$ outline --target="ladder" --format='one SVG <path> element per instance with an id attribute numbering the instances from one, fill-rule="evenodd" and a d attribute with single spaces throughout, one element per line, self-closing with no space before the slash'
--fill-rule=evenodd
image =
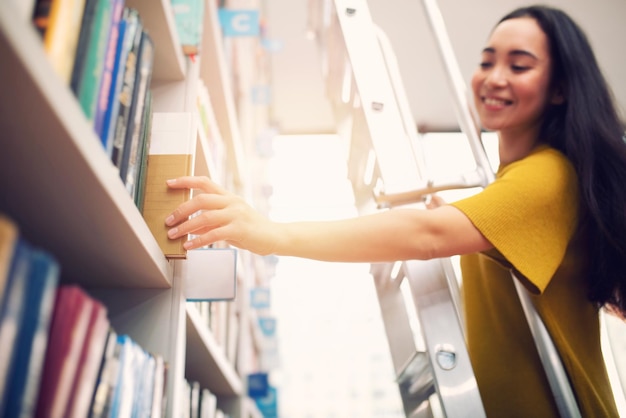
<path id="1" fill-rule="evenodd" d="M 431 179 L 426 172 L 423 153 L 392 48 L 384 33 L 378 29 L 372 20 L 366 0 L 309 0 L 309 29 L 318 41 L 322 58 L 322 71 L 326 81 L 327 94 L 333 107 L 340 135 L 350 137 L 349 176 L 354 190 L 356 206 L 362 214 L 385 208 L 422 205 L 425 197 L 438 191 L 485 186 L 495 179 L 481 141 L 479 131 L 467 102 L 464 84 L 436 0 L 423 0 L 423 5 L 445 67 L 461 129 L 468 138 L 476 166 L 473 171 L 448 179 Z M 375 285 L 405 414 L 413 418 L 440 415 L 450 417 L 484 417 L 485 413 L 466 347 L 457 278 L 450 258 L 425 261 L 412 260 L 401 263 L 372 264 L 371 271 Z M 523 286 L 512 277 L 562 417 L 579 417 L 580 413 L 560 359 L 548 333 Z"/>

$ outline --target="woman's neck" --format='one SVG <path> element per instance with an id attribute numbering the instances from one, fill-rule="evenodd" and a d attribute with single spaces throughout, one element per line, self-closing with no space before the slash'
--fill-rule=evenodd
<path id="1" fill-rule="evenodd" d="M 498 131 L 499 145 L 499 157 L 501 165 L 506 165 L 526 157 L 539 145 L 538 134 L 537 130 L 525 131 L 526 132 Z"/>

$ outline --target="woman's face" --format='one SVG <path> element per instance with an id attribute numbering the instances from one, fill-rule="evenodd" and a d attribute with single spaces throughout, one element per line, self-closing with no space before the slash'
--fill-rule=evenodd
<path id="1" fill-rule="evenodd" d="M 480 64 L 472 78 L 472 86 L 476 108 L 482 124 L 484 128 L 501 132 L 528 133 L 535 133 L 547 104 L 559 99 L 550 97 L 551 60 L 547 37 L 535 20 L 529 17 L 508 19 L 499 24 L 492 33 L 487 45 L 483 50 Z"/>

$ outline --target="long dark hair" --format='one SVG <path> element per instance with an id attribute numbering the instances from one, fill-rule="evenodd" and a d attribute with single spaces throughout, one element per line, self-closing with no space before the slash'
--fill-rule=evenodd
<path id="1" fill-rule="evenodd" d="M 531 16 L 537 22 L 548 38 L 550 52 L 553 62 L 552 87 L 562 93 L 565 99 L 563 104 L 549 106 L 541 129 L 540 138 L 566 155 L 574 166 L 579 179 L 581 202 L 581 226 L 588 240 L 590 270 L 587 276 L 589 300 L 626 318 L 626 143 L 624 139 L 624 126 L 620 120 L 612 93 L 600 69 L 585 33 L 565 12 L 551 7 L 537 5 L 517 9 L 500 20 Z"/>

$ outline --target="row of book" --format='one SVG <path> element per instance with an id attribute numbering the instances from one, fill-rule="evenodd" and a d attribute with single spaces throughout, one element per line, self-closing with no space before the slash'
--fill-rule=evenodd
<path id="1" fill-rule="evenodd" d="M 77 285 L 60 284 L 60 265 L 50 253 L 31 244 L 20 235 L 18 226 L 8 217 L 0 215 L 0 348 L 0 416 L 11 417 L 124 417 L 139 416 L 161 418 L 166 405 L 166 385 L 167 365 L 161 356 L 148 353 L 140 347 L 128 335 L 118 335 L 110 325 L 107 308 Z"/>
<path id="2" fill-rule="evenodd" d="M 229 361 L 235 366 L 237 362 L 237 349 L 239 344 L 240 322 L 240 317 L 237 308 L 237 301 L 189 301 L 188 304 L 194 305 L 199 314 L 202 324 L 210 330 L 218 345 L 223 351 Z"/>
<path id="3" fill-rule="evenodd" d="M 185 380 L 183 387 L 183 394 L 181 406 L 181 418 L 226 418 L 230 417 L 224 411 L 217 406 L 217 396 L 205 388 L 202 388 L 198 382 Z"/>
<path id="4" fill-rule="evenodd" d="M 142 201 L 142 171 L 145 167 L 146 151 L 150 125 L 151 103 L 150 86 L 154 61 L 155 47 L 136 10 L 125 6 L 125 0 L 37 0 L 33 14 L 33 22 L 42 37 L 44 49 L 55 71 L 70 88 L 76 97 L 85 116 L 92 126 L 114 166 L 118 168 L 122 181 L 139 207 Z"/>

